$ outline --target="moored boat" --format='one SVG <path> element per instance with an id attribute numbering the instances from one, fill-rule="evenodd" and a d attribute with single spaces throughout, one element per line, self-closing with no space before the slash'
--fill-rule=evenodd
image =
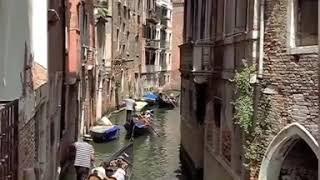
<path id="1" fill-rule="evenodd" d="M 115 125 L 111 125 L 113 126 L 93 126 L 90 130 L 91 138 L 92 138 L 94 142 L 98 142 L 102 143 L 103 142 L 108 142 L 117 139 L 120 135 L 120 127 Z"/>
<path id="2" fill-rule="evenodd" d="M 148 103 L 152 105 L 152 104 L 156 104 L 160 97 L 160 96 L 152 92 L 150 92 L 148 93 L 143 96 L 143 100 Z"/>
<path id="3" fill-rule="evenodd" d="M 149 125 L 144 124 L 146 123 L 140 122 L 139 122 L 132 120 L 131 123 L 126 123 L 124 126 L 127 131 L 127 133 L 126 138 L 129 139 L 133 137 L 138 137 L 148 133 L 149 131 Z"/>
<path id="4" fill-rule="evenodd" d="M 107 177 L 111 177 L 109 178 L 113 180 L 119 173 L 124 171 L 124 176 L 125 180 L 130 180 L 132 175 L 133 161 L 133 143 L 130 143 L 114 154 L 107 160 L 102 163 L 100 167 L 93 169 L 93 171 L 89 176 L 88 180 L 104 180 L 102 176 L 108 176 L 104 179 L 110 179 Z M 102 175 L 98 172 L 101 168 L 103 172 Z"/>

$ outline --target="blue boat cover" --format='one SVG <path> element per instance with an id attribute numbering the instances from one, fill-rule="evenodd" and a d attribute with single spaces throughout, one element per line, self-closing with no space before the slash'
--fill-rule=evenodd
<path id="1" fill-rule="evenodd" d="M 116 131 L 118 131 L 120 128 L 117 126 L 115 126 L 111 128 L 106 131 L 105 133 L 110 133 Z"/>
<path id="2" fill-rule="evenodd" d="M 135 127 L 139 128 L 142 129 L 140 128 L 145 128 L 146 126 L 143 122 L 139 121 L 134 121 L 135 125 Z"/>
<path id="3" fill-rule="evenodd" d="M 150 92 L 145 95 L 144 96 L 145 99 L 148 100 L 153 101 L 157 101 L 160 97 L 154 93 Z"/>

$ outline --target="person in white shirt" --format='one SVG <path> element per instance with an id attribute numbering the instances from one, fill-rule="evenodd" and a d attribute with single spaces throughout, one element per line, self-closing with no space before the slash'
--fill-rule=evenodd
<path id="1" fill-rule="evenodd" d="M 86 180 L 88 177 L 92 162 L 94 161 L 94 149 L 92 145 L 86 142 L 83 142 L 79 141 L 74 143 L 74 146 L 76 150 L 76 155 L 74 164 L 76 171 L 77 176 L 77 180 Z"/>
<path id="2" fill-rule="evenodd" d="M 135 112 L 135 108 L 136 104 L 135 100 L 131 98 L 133 97 L 129 96 L 129 98 L 124 100 L 126 107 L 125 106 L 127 114 L 126 117 L 126 121 L 129 122 L 130 122 L 131 118 L 132 118 L 132 114 Z"/>

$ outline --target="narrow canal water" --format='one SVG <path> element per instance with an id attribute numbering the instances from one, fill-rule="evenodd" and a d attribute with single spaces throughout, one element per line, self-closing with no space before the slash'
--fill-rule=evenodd
<path id="1" fill-rule="evenodd" d="M 155 123 L 154 129 L 158 132 L 159 136 L 154 133 L 134 139 L 134 167 L 132 180 L 184 180 L 180 170 L 179 150 L 180 140 L 180 116 L 179 109 L 178 108 L 171 110 L 155 109 Z M 129 142 L 125 138 L 126 131 L 123 127 L 121 130 L 121 136 L 118 140 L 104 144 L 93 143 L 96 153 L 96 160 L 98 164 L 112 155 Z M 121 125 L 125 122 L 125 111 L 115 114 L 110 118 L 113 123 Z"/>

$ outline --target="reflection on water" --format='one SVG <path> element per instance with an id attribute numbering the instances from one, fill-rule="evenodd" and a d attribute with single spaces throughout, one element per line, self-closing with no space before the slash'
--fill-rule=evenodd
<path id="1" fill-rule="evenodd" d="M 155 122 L 154 129 L 159 133 L 160 137 L 153 133 L 152 134 L 137 138 L 134 141 L 134 171 L 132 180 L 178 180 L 178 179 L 182 180 L 180 169 L 179 153 L 180 135 L 180 124 L 179 109 L 171 110 L 167 110 L 155 109 Z M 96 152 L 96 159 L 98 163 L 109 157 L 123 146 L 129 142 L 125 138 L 125 130 L 122 126 L 121 132 L 122 131 L 120 139 L 106 144 L 94 144 Z M 121 112 L 113 116 L 111 119 L 113 123 L 121 125 L 125 122 L 125 113 Z"/>

